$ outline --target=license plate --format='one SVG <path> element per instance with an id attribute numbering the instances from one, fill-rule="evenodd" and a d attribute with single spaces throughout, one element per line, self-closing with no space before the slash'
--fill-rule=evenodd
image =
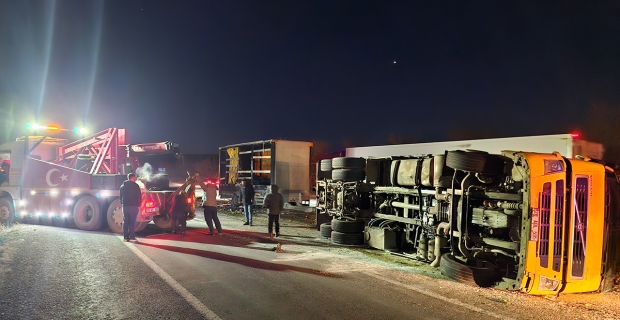
<path id="1" fill-rule="evenodd" d="M 157 208 L 146 208 L 145 212 L 150 213 L 154 212 L 158 212 L 160 210 Z"/>

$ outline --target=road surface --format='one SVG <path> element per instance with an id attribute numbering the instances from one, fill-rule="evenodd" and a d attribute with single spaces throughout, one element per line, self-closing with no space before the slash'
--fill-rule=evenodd
<path id="1" fill-rule="evenodd" d="M 376 258 L 384 252 L 335 246 L 319 236 L 303 218 L 294 219 L 283 216 L 283 236 L 277 240 L 282 244 L 283 253 L 273 251 L 277 244 L 266 236 L 266 219 L 258 215 L 252 227 L 242 225 L 241 216 L 220 214 L 225 230 L 223 236 L 209 236 L 200 215 L 190 223 L 186 237 L 164 233 L 151 225 L 138 237 L 138 243 L 124 243 L 121 236 L 105 232 L 86 232 L 78 230 L 34 225 L 20 225 L 0 231 L 0 319 L 321 319 L 511 319 L 603 319 L 620 317 L 607 307 L 606 300 L 617 301 L 618 295 L 591 295 L 587 303 L 568 299 L 532 297 L 522 294 L 470 287 L 447 280 L 426 265 L 398 257 Z"/>

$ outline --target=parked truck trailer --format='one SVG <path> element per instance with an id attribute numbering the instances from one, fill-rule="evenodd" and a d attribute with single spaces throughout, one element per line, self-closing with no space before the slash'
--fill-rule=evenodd
<path id="1" fill-rule="evenodd" d="M 240 181 L 248 181 L 253 185 L 255 192 L 255 205 L 262 205 L 267 194 L 271 192 L 271 184 L 278 184 L 280 192 L 286 201 L 294 200 L 301 201 L 302 194 L 307 194 L 311 188 L 310 179 L 310 155 L 312 142 L 271 139 L 225 146 L 219 148 L 219 170 L 220 198 L 227 198 L 237 202 L 239 197 L 239 189 L 237 185 Z"/>
<path id="2" fill-rule="evenodd" d="M 379 249 L 397 252 L 440 268 L 443 274 L 455 280 L 480 286 L 519 291 L 539 295 L 610 290 L 614 285 L 620 262 L 620 186 L 618 173 L 598 160 L 569 158 L 558 153 L 545 153 L 510 151 L 493 154 L 480 151 L 450 150 L 431 155 L 366 158 L 343 157 L 321 162 L 322 178 L 317 183 L 317 216 L 328 216 L 334 220 L 320 225 L 322 235 L 331 237 L 331 242 L 350 245 L 365 244 Z"/>

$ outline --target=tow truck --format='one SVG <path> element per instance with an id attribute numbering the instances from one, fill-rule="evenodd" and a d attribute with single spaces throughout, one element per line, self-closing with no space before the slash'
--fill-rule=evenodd
<path id="1" fill-rule="evenodd" d="M 128 173 L 137 171 L 142 165 L 138 155 L 170 153 L 180 156 L 180 149 L 177 143 L 164 142 L 132 144 L 126 129 L 109 128 L 71 143 L 64 139 L 55 138 L 47 136 L 26 136 L 18 138 L 14 141 L 0 145 L 0 162 L 11 163 L 5 171 L 7 179 L 0 186 L 0 223 L 4 224 L 16 222 L 71 227 L 92 231 L 101 229 L 107 224 L 113 233 L 121 233 L 123 217 L 119 197 L 119 188 Z M 177 193 L 183 191 L 187 192 L 189 219 L 195 217 L 194 177 L 189 176 L 186 182 L 177 188 L 170 188 L 168 174 L 139 175 L 143 198 L 136 224 L 136 231 L 142 231 L 151 220 L 160 228 L 170 228 L 170 220 L 168 214 L 172 197 Z"/>

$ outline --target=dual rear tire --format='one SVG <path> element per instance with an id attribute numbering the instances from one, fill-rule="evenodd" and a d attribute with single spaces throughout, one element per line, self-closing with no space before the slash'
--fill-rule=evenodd
<path id="1" fill-rule="evenodd" d="M 458 282 L 481 287 L 491 287 L 501 278 L 493 266 L 484 266 L 480 267 L 474 266 L 469 266 L 459 261 L 450 253 L 446 253 L 441 256 L 440 265 L 440 270 L 442 274 Z"/>
<path id="2" fill-rule="evenodd" d="M 361 220 L 352 220 L 354 221 L 334 219 L 331 224 L 331 232 L 330 236 L 331 238 L 331 242 L 335 244 L 346 245 L 360 245 L 364 244 L 364 222 Z"/>
<path id="3" fill-rule="evenodd" d="M 325 159 L 320 161 L 317 172 L 317 179 L 331 179 L 335 181 L 342 181 L 347 182 L 364 180 L 365 176 L 364 170 L 366 165 L 366 161 L 364 158 L 346 157 L 338 157 L 331 159 Z"/>

